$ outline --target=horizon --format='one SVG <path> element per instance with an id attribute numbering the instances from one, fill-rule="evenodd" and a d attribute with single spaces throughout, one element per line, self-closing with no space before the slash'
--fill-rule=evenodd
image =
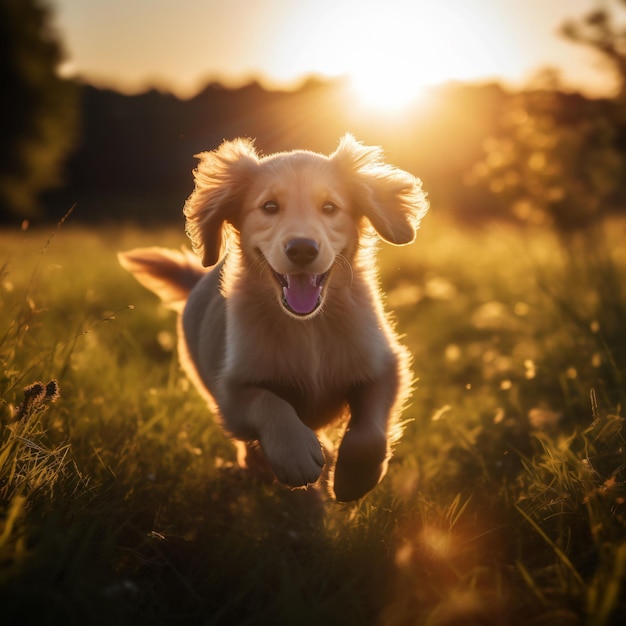
<path id="1" fill-rule="evenodd" d="M 418 7 L 394 0 L 381 9 L 374 1 L 353 2 L 266 0 L 261 3 L 239 0 L 217 7 L 212 0 L 161 1 L 156 5 L 145 0 L 111 0 L 105 7 L 93 0 L 51 0 L 53 23 L 66 52 L 61 75 L 130 95 L 155 90 L 170 93 L 181 99 L 192 98 L 213 82 L 232 89 L 254 82 L 269 90 L 296 90 L 312 79 L 327 81 L 346 80 L 363 104 L 391 112 L 415 103 L 431 88 L 451 83 L 498 83 L 508 89 L 523 89 L 549 68 L 559 76 L 559 87 L 594 97 L 611 95 L 615 90 L 615 79 L 594 51 L 567 41 L 557 30 L 569 19 L 578 19 L 594 7 L 592 0 L 530 0 L 526 3 L 473 0 L 470 6 L 458 0 Z"/>

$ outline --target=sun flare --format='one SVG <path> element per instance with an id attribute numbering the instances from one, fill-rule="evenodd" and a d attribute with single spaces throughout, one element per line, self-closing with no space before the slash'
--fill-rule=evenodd
<path id="1" fill-rule="evenodd" d="M 478 67 L 482 69 L 491 62 L 470 24 L 463 20 L 458 12 L 452 12 L 449 8 L 433 6 L 426 8 L 421 5 L 419 12 L 382 23 L 383 28 L 374 13 L 369 15 L 370 32 L 376 32 L 375 46 L 369 48 L 366 53 L 352 59 L 349 75 L 354 89 L 366 106 L 395 110 L 403 108 L 418 100 L 427 87 L 453 80 L 468 80 L 476 76 Z"/>
<path id="2" fill-rule="evenodd" d="M 361 105 L 367 108 L 392 112 L 397 112 L 417 102 L 428 85 L 417 81 L 408 81 L 404 77 L 390 73 L 355 72 L 349 76 L 349 86 L 353 94 Z"/>
<path id="3" fill-rule="evenodd" d="M 347 77 L 353 92 L 363 106 L 389 110 L 399 110 L 418 100 L 427 87 L 453 80 L 468 80 L 491 73 L 498 74 L 498 63 L 486 45 L 484 33 L 489 24 L 479 20 L 461 1 L 451 0 L 444 4 L 407 3 L 393 2 L 384 5 L 370 0 L 331 3 L 321 0 L 316 12 L 304 10 L 291 18 L 307 25 L 307 33 L 303 36 L 302 31 L 287 34 L 285 45 L 275 52 L 274 66 L 286 75 L 293 73 L 296 65 L 307 65 L 323 75 Z"/>

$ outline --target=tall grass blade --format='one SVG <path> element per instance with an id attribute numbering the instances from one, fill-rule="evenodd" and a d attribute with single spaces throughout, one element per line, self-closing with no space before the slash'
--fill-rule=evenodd
<path id="1" fill-rule="evenodd" d="M 547 543 L 583 590 L 586 589 L 586 584 L 575 567 L 567 556 L 541 528 L 517 503 L 514 507 L 532 527 L 543 540 Z"/>

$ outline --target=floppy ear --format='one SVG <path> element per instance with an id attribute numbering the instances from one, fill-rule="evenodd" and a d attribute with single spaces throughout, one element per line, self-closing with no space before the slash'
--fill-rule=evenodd
<path id="1" fill-rule="evenodd" d="M 233 219 L 242 203 L 250 181 L 259 162 L 252 140 L 239 138 L 232 141 L 226 141 L 217 150 L 196 155 L 200 160 L 198 167 L 194 171 L 195 189 L 185 204 L 183 211 L 186 218 L 186 232 L 191 241 L 193 249 L 201 258 L 204 266 L 214 265 L 219 259 L 224 245 L 224 223 Z"/>
<path id="2" fill-rule="evenodd" d="M 407 172 L 384 163 L 381 148 L 364 146 L 347 133 L 340 141 L 338 148 L 329 158 L 343 170 L 345 176 L 353 181 L 353 191 L 358 210 L 368 219 L 380 237 L 387 242 L 398 245 L 408 244 L 414 240 L 419 223 L 428 209 L 426 195 L 422 190 L 421 181 Z"/>

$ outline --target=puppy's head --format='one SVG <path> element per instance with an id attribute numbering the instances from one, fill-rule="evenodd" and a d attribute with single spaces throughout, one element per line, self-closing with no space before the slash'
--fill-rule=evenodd
<path id="1" fill-rule="evenodd" d="M 185 205 L 187 232 L 206 266 L 216 263 L 222 253 L 224 225 L 228 224 L 238 232 L 242 256 L 247 262 L 269 268 L 264 274 L 272 282 L 280 305 L 289 315 L 302 319 L 312 317 L 320 311 L 337 265 L 352 261 L 359 244 L 359 234 L 366 218 L 382 239 L 393 244 L 402 245 L 413 241 L 420 220 L 428 207 L 419 181 L 408 173 L 383 163 L 380 148 L 362 146 L 347 134 L 330 157 L 306 151 L 280 153 L 260 158 L 250 141 L 240 139 L 225 143 L 215 151 L 199 155 L 200 163 L 195 173 L 196 189 Z"/>

